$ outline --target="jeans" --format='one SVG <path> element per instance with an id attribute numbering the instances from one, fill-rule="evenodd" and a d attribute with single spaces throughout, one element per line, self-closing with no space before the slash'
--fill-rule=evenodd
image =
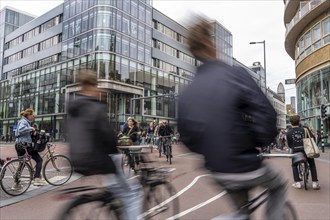
<path id="1" fill-rule="evenodd" d="M 225 189 L 228 193 L 234 205 L 237 210 L 249 201 L 248 194 L 249 190 L 258 186 L 261 186 L 269 190 L 269 196 L 267 204 L 266 213 L 266 219 L 272 220 L 275 219 L 279 220 L 283 219 L 284 215 L 284 208 L 286 200 L 287 185 L 287 181 L 282 177 L 281 171 L 267 164 L 263 164 L 259 169 L 254 171 L 243 173 L 221 173 L 213 172 L 212 175 L 216 182 Z"/>
<path id="2" fill-rule="evenodd" d="M 306 158 L 310 168 L 312 180 L 313 182 L 317 182 L 318 180 L 316 167 L 315 163 L 314 158 L 310 158 L 306 157 L 306 154 L 305 156 Z M 292 165 L 293 175 L 294 181 L 296 182 L 300 182 L 301 180 L 299 176 L 298 167 L 297 165 Z M 293 159 L 292 160 L 293 162 Z"/>
<path id="3" fill-rule="evenodd" d="M 123 219 L 128 219 L 130 220 L 137 219 L 140 214 L 142 213 L 143 209 L 143 191 L 142 187 L 136 178 L 128 180 L 123 173 L 120 166 L 122 154 L 120 154 L 111 156 L 117 168 L 118 174 L 109 174 L 103 176 L 103 182 L 104 186 L 109 187 L 110 191 L 116 196 L 120 199 L 124 207 Z"/>
<path id="4" fill-rule="evenodd" d="M 34 176 L 34 178 L 41 178 L 41 172 L 43 160 L 37 151 L 32 150 L 32 147 L 28 148 L 27 147 L 28 153 L 36 163 L 35 171 Z M 25 154 L 25 150 L 21 150 L 17 149 L 17 147 L 15 143 L 15 148 L 18 156 L 23 156 Z"/>

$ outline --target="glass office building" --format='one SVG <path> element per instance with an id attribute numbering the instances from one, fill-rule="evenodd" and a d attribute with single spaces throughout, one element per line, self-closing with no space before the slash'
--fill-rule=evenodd
<path id="1" fill-rule="evenodd" d="M 324 103 L 327 107 L 327 114 L 330 114 L 330 103 L 329 99 L 330 93 L 329 87 L 330 79 L 330 22 L 329 0 L 315 0 L 303 1 L 285 0 L 284 20 L 286 28 L 285 44 L 285 48 L 290 57 L 295 61 L 297 96 L 297 113 L 301 116 L 302 123 L 312 127 L 316 130 L 320 130 L 322 122 L 324 124 L 325 134 L 329 134 L 330 130 L 330 119 L 321 120 L 320 115 L 320 105 Z"/>
<path id="2" fill-rule="evenodd" d="M 196 66 L 200 64 L 190 53 L 186 46 L 186 29 L 176 22 L 152 7 L 152 2 L 147 0 L 95 0 L 91 1 L 73 0 L 65 0 L 64 3 L 53 9 L 12 33 L 5 38 L 4 69 L 5 78 L 0 82 L 0 112 L 2 116 L 0 123 L 4 132 L 12 131 L 18 119 L 19 111 L 31 107 L 36 111 L 37 116 L 35 120 L 39 127 L 46 130 L 56 139 L 62 138 L 64 134 L 64 122 L 66 115 L 67 102 L 75 98 L 76 94 L 80 89 L 75 82 L 79 69 L 90 68 L 96 71 L 98 79 L 98 86 L 102 91 L 99 96 L 99 100 L 107 104 L 107 111 L 110 122 L 118 129 L 126 120 L 128 116 L 133 115 L 144 127 L 152 120 L 166 120 L 175 128 L 177 108 L 175 100 L 175 95 L 193 80 Z M 228 42 L 226 52 L 228 57 L 232 57 L 232 34 L 223 28 L 223 30 L 214 32 L 223 34 L 225 30 Z"/>

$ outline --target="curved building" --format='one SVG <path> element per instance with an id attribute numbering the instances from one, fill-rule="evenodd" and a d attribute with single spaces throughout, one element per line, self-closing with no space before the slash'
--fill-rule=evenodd
<path id="1" fill-rule="evenodd" d="M 321 127 L 320 110 L 321 103 L 327 105 L 329 114 L 329 104 L 330 92 L 329 88 L 330 78 L 330 0 L 312 0 L 308 1 L 284 0 L 285 5 L 284 18 L 284 22 L 286 27 L 285 48 L 288 54 L 295 62 L 296 81 L 297 93 L 297 112 L 301 117 L 302 123 L 313 127 L 319 131 Z M 324 122 L 326 134 L 329 130 L 329 119 L 326 119 Z"/>

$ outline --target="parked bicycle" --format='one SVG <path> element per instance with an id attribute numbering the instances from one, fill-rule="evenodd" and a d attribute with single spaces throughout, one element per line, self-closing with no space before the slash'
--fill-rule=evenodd
<path id="1" fill-rule="evenodd" d="M 120 200 L 115 196 L 114 189 L 102 187 L 103 188 L 87 186 L 69 188 L 60 190 L 58 196 L 60 199 L 67 198 L 74 198 L 58 217 L 60 220 L 77 219 L 81 220 L 86 219 L 122 219 L 122 208 L 123 206 Z M 176 192 L 173 186 L 168 180 L 170 173 L 174 171 L 174 168 L 158 168 L 144 167 L 139 170 L 139 180 L 144 189 L 144 199 L 143 203 L 144 213 L 136 217 L 139 219 L 166 219 L 176 215 L 179 211 L 179 202 L 177 197 L 175 196 Z M 78 192 L 83 194 L 77 196 Z M 147 162 L 144 158 L 142 162 Z"/>
<path id="2" fill-rule="evenodd" d="M 32 165 L 31 157 L 28 153 L 26 146 L 24 146 L 25 154 L 15 159 L 8 160 L 2 168 L 0 175 L 0 185 L 4 192 L 10 195 L 15 196 L 20 195 L 27 191 L 30 186 L 32 182 L 35 170 L 35 166 Z M 55 154 L 55 145 L 51 143 L 47 143 L 46 147 L 47 151 L 42 157 L 47 159 L 42 168 L 42 174 L 44 178 L 49 184 L 57 186 L 61 185 L 67 182 L 71 177 L 73 172 L 73 168 L 70 159 L 64 155 Z M 19 190 L 11 188 L 16 184 L 19 184 L 21 189 Z"/>
<path id="3" fill-rule="evenodd" d="M 159 139 L 159 157 L 161 157 L 163 153 L 166 157 L 166 161 L 172 164 L 172 156 L 173 158 L 172 151 L 172 142 L 171 140 L 172 136 L 161 136 Z"/>

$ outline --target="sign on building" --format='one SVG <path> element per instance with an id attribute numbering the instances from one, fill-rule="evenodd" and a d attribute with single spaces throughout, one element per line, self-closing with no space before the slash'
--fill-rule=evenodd
<path id="1" fill-rule="evenodd" d="M 286 85 L 293 84 L 295 84 L 296 79 L 294 78 L 292 79 L 286 79 L 285 82 Z"/>

